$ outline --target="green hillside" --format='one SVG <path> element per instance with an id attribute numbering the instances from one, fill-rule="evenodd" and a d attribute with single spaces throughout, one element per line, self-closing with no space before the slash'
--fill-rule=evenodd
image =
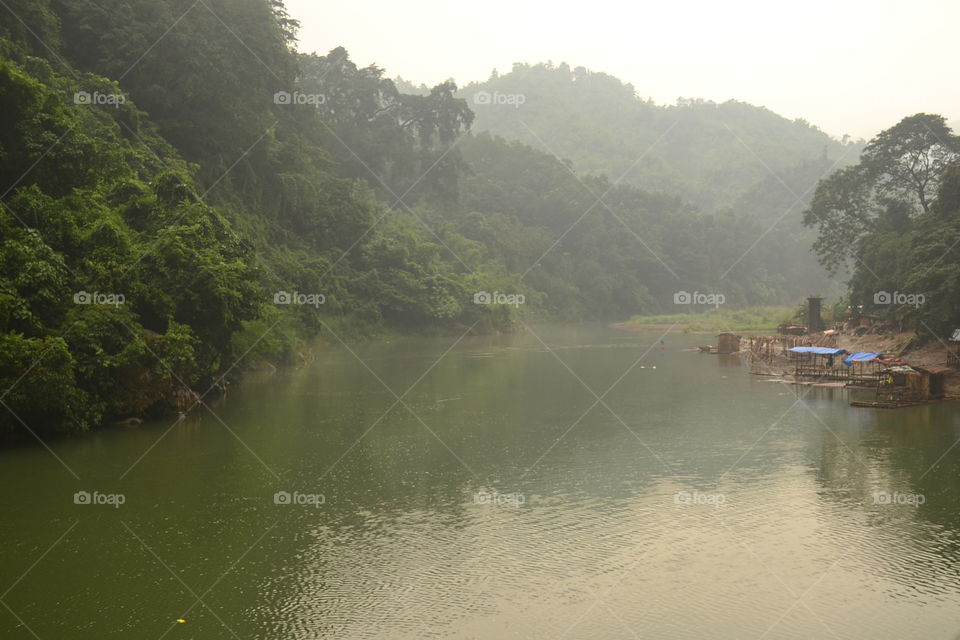
<path id="1" fill-rule="evenodd" d="M 748 190 L 773 172 L 784 175 L 798 166 L 824 157 L 846 164 L 855 163 L 860 145 L 851 150 L 804 120 L 790 121 L 764 108 L 734 101 L 721 104 L 700 100 L 679 100 L 675 106 L 662 106 L 638 97 L 642 90 L 607 74 L 561 65 L 541 64 L 515 64 L 511 72 L 465 86 L 460 93 L 476 113 L 475 130 L 486 131 L 545 150 L 572 161 L 579 172 L 604 173 L 647 189 L 677 194 L 707 210 L 733 205 Z"/>

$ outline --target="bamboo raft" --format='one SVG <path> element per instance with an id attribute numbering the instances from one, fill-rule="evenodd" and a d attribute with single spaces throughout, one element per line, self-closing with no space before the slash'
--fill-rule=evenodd
<path id="1" fill-rule="evenodd" d="M 935 398 L 923 400 L 909 400 L 903 399 L 899 400 L 875 401 L 855 401 L 850 403 L 850 406 L 892 409 L 906 407 L 926 405 L 960 399 L 954 396 L 946 396 L 941 398 Z"/>
<path id="2" fill-rule="evenodd" d="M 917 401 L 854 401 L 850 403 L 850 405 L 856 407 L 878 408 L 885 409 L 893 409 L 914 406 L 918 406 L 926 403 Z"/>

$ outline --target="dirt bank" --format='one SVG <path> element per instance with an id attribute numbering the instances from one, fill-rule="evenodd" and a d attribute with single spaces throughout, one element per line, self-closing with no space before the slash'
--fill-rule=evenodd
<path id="1" fill-rule="evenodd" d="M 915 346 L 916 336 L 912 331 L 898 334 L 877 334 L 865 335 L 860 337 L 842 334 L 838 336 L 837 346 L 852 352 L 880 352 L 886 357 L 901 357 L 910 364 L 923 365 L 948 365 L 947 350 L 944 344 L 936 340 L 929 341 L 919 347 Z"/>

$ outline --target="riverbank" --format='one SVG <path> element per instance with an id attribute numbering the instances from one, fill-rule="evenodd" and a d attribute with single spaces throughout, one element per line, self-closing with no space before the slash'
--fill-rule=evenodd
<path id="1" fill-rule="evenodd" d="M 918 344 L 918 336 L 911 331 L 895 334 L 878 334 L 859 336 L 839 335 L 838 346 L 851 352 L 874 352 L 881 353 L 885 356 L 902 358 L 909 366 L 928 366 L 935 365 L 952 366 L 948 361 L 947 346 L 938 340 L 934 339 Z M 960 371 L 955 371 L 944 376 L 944 391 L 951 396 L 960 396 Z"/>
<path id="2" fill-rule="evenodd" d="M 861 352 L 882 354 L 886 358 L 898 358 L 906 365 L 916 367 L 939 366 L 955 366 L 948 362 L 947 346 L 937 339 L 923 340 L 913 331 L 897 333 L 857 335 L 842 333 L 828 335 L 821 333 L 796 337 L 796 344 L 809 344 L 820 346 L 839 348 L 851 353 Z M 792 364 L 790 358 L 779 354 L 779 347 L 774 354 L 769 354 L 753 361 L 752 372 L 763 375 L 782 376 L 791 379 Z M 960 370 L 945 374 L 944 382 L 946 393 L 950 396 L 960 396 Z M 751 344 L 747 341 L 742 341 L 740 354 L 749 354 Z"/>
<path id="3" fill-rule="evenodd" d="M 837 346 L 852 352 L 875 352 L 882 353 L 888 357 L 897 357 L 902 358 L 910 363 L 922 366 L 929 365 L 944 365 L 947 361 L 947 353 L 946 346 L 937 340 L 932 340 L 919 344 L 917 335 L 913 332 L 905 332 L 894 334 L 870 334 L 862 336 L 858 336 L 843 334 L 838 335 Z"/>
<path id="4" fill-rule="evenodd" d="M 645 316 L 634 316 L 626 321 L 610 325 L 616 328 L 636 331 L 665 330 L 670 328 L 687 333 L 705 333 L 759 331 L 775 331 L 780 324 L 789 322 L 795 311 L 792 307 L 782 306 L 761 306 L 735 310 L 720 308 L 713 308 L 701 313 L 683 313 Z"/>

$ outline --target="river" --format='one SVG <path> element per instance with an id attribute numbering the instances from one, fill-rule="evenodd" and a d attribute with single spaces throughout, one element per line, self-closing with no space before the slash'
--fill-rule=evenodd
<path id="1" fill-rule="evenodd" d="M 2 525 L 0 638 L 64 639 L 557 638 L 956 638 L 960 630 L 960 480 L 960 405 L 950 402 L 891 411 L 852 408 L 843 389 L 794 387 L 751 376 L 737 357 L 698 354 L 690 348 L 710 338 L 667 332 L 629 333 L 598 325 L 540 326 L 508 336 L 430 338 L 329 347 L 309 367 L 249 377 L 225 397 L 177 422 L 165 419 L 129 428 L 113 427 L 43 446 L 33 443 L 0 452 Z"/>

